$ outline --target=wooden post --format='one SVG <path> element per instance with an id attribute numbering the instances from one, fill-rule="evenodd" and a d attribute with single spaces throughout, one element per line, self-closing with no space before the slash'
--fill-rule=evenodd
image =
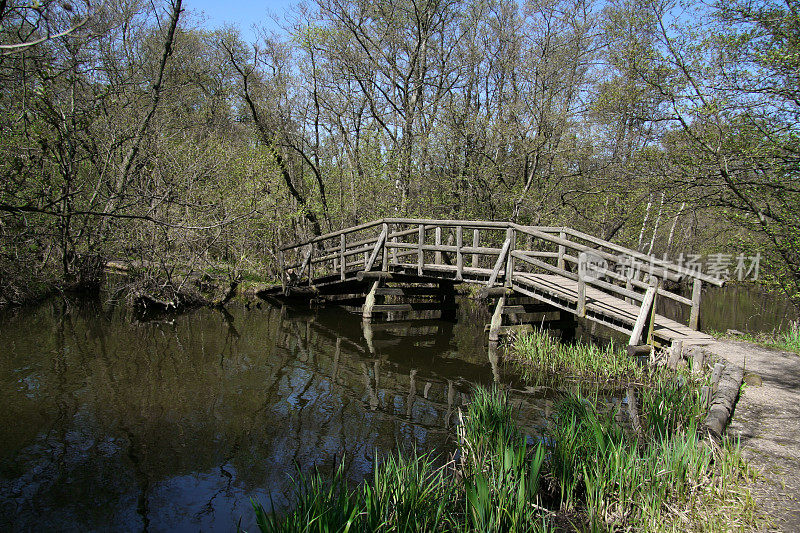
<path id="1" fill-rule="evenodd" d="M 456 256 L 456 280 L 461 281 L 463 280 L 463 255 L 462 251 L 463 241 L 463 230 L 462 226 L 457 226 L 456 231 L 456 245 L 457 249 Z"/>
<path id="2" fill-rule="evenodd" d="M 387 236 L 387 230 L 388 229 L 384 228 L 375 243 L 373 250 L 365 264 L 364 271 L 368 271 L 372 269 L 377 259 L 378 253 L 386 250 L 385 245 L 386 240 Z"/>
<path id="3" fill-rule="evenodd" d="M 497 341 L 499 338 L 499 334 L 502 324 L 503 308 L 507 297 L 503 296 L 499 298 L 499 299 L 491 320 L 489 332 L 489 341 Z"/>
<path id="4" fill-rule="evenodd" d="M 476 249 L 479 245 L 479 234 L 480 230 L 476 229 L 473 232 L 473 236 L 472 247 Z M 471 266 L 476 269 L 479 265 L 479 254 L 473 252 L 472 257 Z"/>
<path id="5" fill-rule="evenodd" d="M 658 296 L 658 292 L 660 285 L 660 278 L 650 275 L 651 285 L 654 290 L 652 302 L 649 317 L 648 331 L 647 338 L 647 343 L 653 345 L 654 343 L 654 335 L 653 335 L 655 324 L 656 311 Z"/>
<path id="6" fill-rule="evenodd" d="M 506 261 L 506 257 L 509 251 L 511 244 L 510 237 L 507 237 L 504 243 L 500 253 L 497 259 L 489 279 L 487 283 L 487 287 L 492 287 L 496 281 L 496 280 L 499 275 L 500 270 Z M 510 227 L 507 231 L 507 235 L 510 230 Z"/>
<path id="7" fill-rule="evenodd" d="M 392 247 L 391 255 L 392 259 L 391 260 L 392 264 L 398 264 L 397 252 L 397 248 Z M 398 228 L 397 224 L 390 225 L 392 233 L 396 232 Z M 397 237 L 392 235 L 391 242 L 397 244 Z"/>
<path id="8" fill-rule="evenodd" d="M 368 320 L 372 319 L 372 311 L 374 306 L 376 302 L 376 292 L 380 284 L 380 280 L 376 280 L 372 285 L 371 289 L 365 298 L 365 302 L 362 308 L 362 318 Z"/>
<path id="9" fill-rule="evenodd" d="M 507 240 L 510 244 L 507 252 L 505 276 L 505 281 L 504 285 L 507 287 L 511 287 L 513 279 L 513 273 L 514 263 L 512 253 L 515 248 L 516 233 L 513 227 L 509 227 L 506 232 L 506 236 Z"/>
<path id="10" fill-rule="evenodd" d="M 566 249 L 564 245 L 559 245 L 558 250 L 558 255 L 557 268 L 561 270 L 565 270 L 565 262 L 564 257 Z M 559 231 L 559 238 L 563 240 L 567 239 L 564 231 Z"/>
<path id="11" fill-rule="evenodd" d="M 683 342 L 680 340 L 674 340 L 670 349 L 667 364 L 668 368 L 675 370 L 682 358 L 682 354 Z"/>
<path id="12" fill-rule="evenodd" d="M 698 346 L 694 346 L 691 350 L 692 356 L 692 374 L 702 374 L 704 367 L 705 354 L 702 348 Z"/>
<path id="13" fill-rule="evenodd" d="M 694 279 L 692 294 L 692 304 L 689 322 L 689 327 L 694 330 L 698 330 L 700 305 L 702 288 L 702 281 L 699 279 Z"/>
<path id="14" fill-rule="evenodd" d="M 640 344 L 646 323 L 650 315 L 650 312 L 653 305 L 655 293 L 655 287 L 650 286 L 647 290 L 644 296 L 640 311 L 635 324 L 628 345 L 635 346 Z"/>
<path id="15" fill-rule="evenodd" d="M 345 280 L 346 260 L 345 254 L 346 248 L 346 237 L 343 232 L 340 236 L 340 257 L 339 261 L 340 273 L 340 278 L 343 282 Z"/>
<path id="16" fill-rule="evenodd" d="M 583 252 L 579 255 L 578 268 L 577 302 L 576 307 L 577 316 L 582 318 L 585 317 L 586 311 L 586 288 L 585 277 L 586 263 L 588 260 L 587 253 Z"/>
<path id="17" fill-rule="evenodd" d="M 437 248 L 441 246 L 442 242 L 442 230 L 441 226 L 436 226 L 435 231 L 435 244 Z M 434 264 L 442 264 L 442 252 L 438 248 L 435 253 L 435 257 Z"/>
<path id="18" fill-rule="evenodd" d="M 389 249 L 386 245 L 388 241 L 389 230 L 389 226 L 387 223 L 383 223 L 381 232 L 385 234 L 382 253 L 382 262 L 381 271 L 388 271 L 388 265 Z"/>
<path id="19" fill-rule="evenodd" d="M 418 235 L 418 275 L 422 276 L 423 274 L 424 254 L 423 250 L 424 236 L 425 228 L 423 224 L 419 224 Z"/>

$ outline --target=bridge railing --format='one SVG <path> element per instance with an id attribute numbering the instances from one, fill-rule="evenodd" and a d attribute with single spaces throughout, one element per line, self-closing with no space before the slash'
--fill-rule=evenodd
<path id="1" fill-rule="evenodd" d="M 722 286 L 722 281 L 674 263 L 621 246 L 567 227 L 525 226 L 507 222 L 392 218 L 385 218 L 309 239 L 304 242 L 283 247 L 279 251 L 284 286 L 309 283 L 316 279 L 344 280 L 356 271 L 387 270 L 398 267 L 417 272 L 421 276 L 424 272 L 437 271 L 453 274 L 453 280 L 485 284 L 490 287 L 499 284 L 511 286 L 515 274 L 555 274 L 578 282 L 579 314 L 584 311 L 586 286 L 594 287 L 636 305 L 641 305 L 651 287 L 654 293 L 690 308 L 689 326 L 697 330 L 702 282 Z M 664 280 L 679 281 L 685 279 L 693 281 L 692 298 L 687 298 L 667 287 Z"/>

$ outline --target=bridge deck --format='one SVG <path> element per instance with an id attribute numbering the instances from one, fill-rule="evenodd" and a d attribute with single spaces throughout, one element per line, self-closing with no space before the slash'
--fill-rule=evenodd
<path id="1" fill-rule="evenodd" d="M 514 273 L 512 287 L 515 291 L 569 312 L 575 313 L 577 309 L 578 295 L 578 281 L 554 274 Z M 586 286 L 586 318 L 626 334 L 630 334 L 637 320 L 640 308 L 635 305 L 593 287 Z M 654 333 L 657 337 L 666 341 L 682 340 L 686 344 L 710 344 L 715 341 L 714 337 L 692 329 L 676 321 L 657 314 L 655 318 Z M 424 265 L 423 270 L 423 277 L 443 277 L 442 274 L 455 274 L 457 267 L 450 265 Z M 474 268 L 464 268 L 464 282 L 489 279 L 492 269 Z M 405 263 L 392 266 L 392 270 L 407 273 L 418 272 L 418 265 Z"/>
<path id="2" fill-rule="evenodd" d="M 612 328 L 630 334 L 641 309 L 635 305 L 591 287 L 586 287 L 586 309 L 587 317 Z M 558 275 L 527 274 L 515 276 L 514 285 L 533 294 L 526 294 L 532 296 L 543 293 L 547 295 L 538 299 L 561 308 L 560 302 L 570 302 L 569 310 L 574 311 L 577 302 L 578 282 Z M 713 337 L 661 315 L 655 314 L 654 335 L 669 341 L 682 340 L 686 344 L 710 344 L 716 341 Z M 625 326 L 619 327 L 617 322 L 622 322 Z"/>
<path id="3" fill-rule="evenodd" d="M 281 266 L 285 274 L 283 293 L 365 294 L 376 280 L 391 280 L 401 283 L 444 281 L 484 284 L 487 288 L 504 286 L 507 290 L 631 335 L 631 344 L 638 344 L 651 326 L 654 341 L 664 344 L 679 340 L 687 344 L 711 344 L 714 338 L 697 330 L 697 324 L 702 282 L 721 285 L 721 281 L 698 272 L 686 272 L 679 266 L 568 228 L 533 227 L 499 222 L 422 220 L 418 219 L 384 219 L 318 237 L 307 242 L 282 248 L 280 254 Z M 661 296 L 692 307 L 688 326 L 655 313 L 655 300 Z M 691 299 L 665 289 L 662 280 L 678 281 L 688 279 L 694 283 Z M 285 256 L 291 252 L 297 263 L 287 264 Z M 471 244 L 466 244 L 466 231 L 471 233 Z M 587 260 L 592 270 L 587 274 Z"/>

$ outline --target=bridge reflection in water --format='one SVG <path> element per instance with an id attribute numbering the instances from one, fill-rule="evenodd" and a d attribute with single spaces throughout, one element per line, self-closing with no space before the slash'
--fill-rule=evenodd
<path id="1" fill-rule="evenodd" d="M 545 390 L 527 391 L 488 352 L 483 331 L 485 312 L 462 304 L 456 321 L 428 320 L 383 324 L 363 323 L 361 319 L 333 309 L 312 313 L 263 305 L 261 309 L 233 306 L 226 314 L 204 308 L 163 322 L 137 322 L 123 309 L 96 302 L 53 300 L 0 321 L 0 342 L 7 350 L 0 363 L 0 384 L 4 392 L 0 439 L 0 528 L 33 529 L 215 530 L 232 528 L 241 516 L 243 528 L 254 530 L 249 497 L 282 507 L 290 494 L 295 465 L 307 472 L 314 464 L 326 470 L 344 455 L 350 480 L 360 481 L 372 471 L 373 458 L 400 448 L 452 452 L 453 425 L 474 384 L 497 381 L 512 390 L 522 424 L 535 435 L 552 403 Z"/>

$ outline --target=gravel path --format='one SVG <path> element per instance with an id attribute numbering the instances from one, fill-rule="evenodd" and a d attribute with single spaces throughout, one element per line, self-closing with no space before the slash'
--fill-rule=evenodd
<path id="1" fill-rule="evenodd" d="M 707 346 L 707 350 L 745 369 L 745 388 L 737 403 L 732 421 L 728 428 L 729 435 L 739 435 L 743 454 L 753 467 L 761 474 L 753 488 L 753 494 L 760 507 L 772 523 L 766 530 L 771 531 L 800 532 L 800 355 L 766 348 L 744 342 L 726 340 Z"/>

